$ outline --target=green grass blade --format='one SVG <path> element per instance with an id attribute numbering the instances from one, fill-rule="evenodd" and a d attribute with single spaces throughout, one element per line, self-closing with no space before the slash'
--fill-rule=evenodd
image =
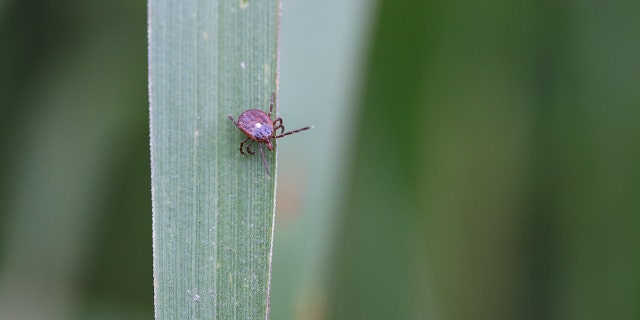
<path id="1" fill-rule="evenodd" d="M 276 90 L 279 5 L 277 0 L 261 1 L 171 1 L 149 0 L 149 52 L 152 186 L 153 190 L 153 224 L 155 309 L 157 319 L 261 319 L 267 318 L 275 194 L 275 152 L 266 152 L 271 176 L 265 174 L 260 158 L 255 156 L 241 156 L 238 149 L 243 134 L 226 118 L 229 113 L 235 117 L 248 108 L 267 110 L 271 93 Z"/>

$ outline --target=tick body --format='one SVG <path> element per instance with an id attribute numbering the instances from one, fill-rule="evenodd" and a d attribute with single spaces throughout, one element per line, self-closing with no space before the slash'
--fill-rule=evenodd
<path id="1" fill-rule="evenodd" d="M 265 170 L 269 175 L 269 172 L 263 150 L 262 146 L 264 143 L 269 151 L 273 150 L 273 140 L 295 133 L 313 128 L 311 127 L 306 127 L 288 132 L 284 132 L 285 130 L 282 119 L 279 117 L 274 120 L 271 119 L 275 98 L 275 92 L 272 93 L 269 114 L 259 109 L 251 109 L 244 112 L 239 116 L 236 122 L 231 115 L 228 115 L 229 119 L 244 133 L 247 138 L 240 143 L 240 153 L 244 155 L 245 151 L 252 155 L 256 153 L 250 149 L 255 142 L 258 142 L 258 147 L 261 154 Z M 276 134 L 279 129 L 280 134 Z"/>

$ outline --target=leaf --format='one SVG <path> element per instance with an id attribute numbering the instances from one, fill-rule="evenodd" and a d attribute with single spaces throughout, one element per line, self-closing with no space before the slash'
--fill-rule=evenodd
<path id="1" fill-rule="evenodd" d="M 275 198 L 275 152 L 265 152 L 271 175 L 265 174 L 260 157 L 240 155 L 238 148 L 245 136 L 228 120 L 227 115 L 237 116 L 246 109 L 268 109 L 271 94 L 276 90 L 279 5 L 277 1 L 171 1 L 149 0 L 149 84 L 150 100 L 155 309 L 156 319 L 267 319 Z"/>

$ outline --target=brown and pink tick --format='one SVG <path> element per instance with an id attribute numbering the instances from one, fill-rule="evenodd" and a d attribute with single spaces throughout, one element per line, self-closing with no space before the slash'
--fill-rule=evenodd
<path id="1" fill-rule="evenodd" d="M 273 144 L 271 140 L 281 138 L 285 136 L 312 128 L 312 126 L 302 128 L 284 133 L 285 129 L 283 123 L 282 118 L 279 117 L 274 120 L 271 119 L 275 98 L 275 91 L 271 96 L 271 102 L 268 114 L 262 110 L 256 109 L 251 109 L 244 112 L 238 117 L 238 122 L 233 119 L 232 115 L 228 115 L 229 119 L 248 137 L 240 143 L 240 153 L 244 155 L 244 149 L 251 155 L 256 153 L 250 149 L 254 142 L 258 142 L 259 148 L 265 170 L 269 175 L 269 172 L 263 150 L 262 144 L 266 144 L 269 151 L 273 151 Z M 280 134 L 276 134 L 277 130 L 280 130 Z M 249 142 L 245 148 L 244 144 Z"/>

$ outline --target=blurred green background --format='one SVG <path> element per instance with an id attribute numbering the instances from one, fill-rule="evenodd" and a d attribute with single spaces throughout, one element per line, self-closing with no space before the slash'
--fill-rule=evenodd
<path id="1" fill-rule="evenodd" d="M 281 140 L 271 307 L 271 319 L 640 319 L 640 1 L 417 1 L 283 1 L 279 112 L 291 128 L 314 124 L 314 131 Z M 146 2 L 142 1 L 13 1 L 0 2 L 0 319 L 149 319 L 153 317 L 147 78 Z"/>

